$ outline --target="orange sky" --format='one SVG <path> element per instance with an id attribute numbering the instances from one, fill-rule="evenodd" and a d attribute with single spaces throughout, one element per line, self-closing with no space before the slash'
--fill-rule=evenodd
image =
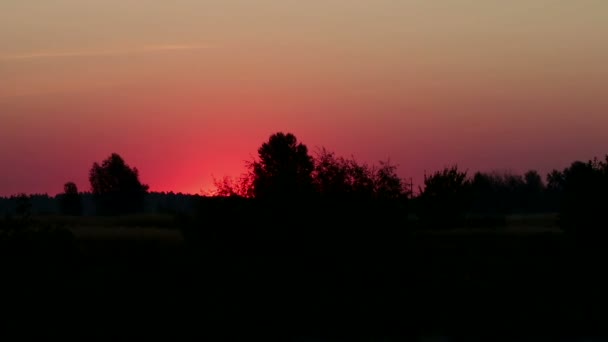
<path id="1" fill-rule="evenodd" d="M 0 195 L 28 192 L 56 194 L 66 181 L 76 181 L 82 190 L 88 189 L 87 174 L 91 165 L 116 151 L 141 172 L 141 178 L 155 190 L 194 192 L 212 185 L 212 176 L 237 176 L 265 138 L 277 131 L 292 132 L 312 149 L 322 146 L 369 163 L 388 158 L 400 165 L 400 173 L 419 182 L 424 173 L 454 163 L 472 171 L 508 168 L 518 172 L 533 168 L 543 172 L 562 167 L 575 160 L 608 154 L 608 26 L 606 1 L 505 0 L 411 1 L 373 0 L 256 1 L 68 0 L 38 1 L 5 0 L 0 7 Z"/>

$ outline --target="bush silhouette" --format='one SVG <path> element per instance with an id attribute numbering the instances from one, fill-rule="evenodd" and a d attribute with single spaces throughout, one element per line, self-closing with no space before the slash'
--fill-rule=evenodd
<path id="1" fill-rule="evenodd" d="M 140 182 L 138 170 L 130 167 L 126 164 L 122 157 L 114 153 L 100 164 L 94 163 L 89 174 L 89 179 L 99 214 L 106 215 L 124 214 L 136 212 L 142 210 L 144 198 L 147 192 L 149 187 Z"/>

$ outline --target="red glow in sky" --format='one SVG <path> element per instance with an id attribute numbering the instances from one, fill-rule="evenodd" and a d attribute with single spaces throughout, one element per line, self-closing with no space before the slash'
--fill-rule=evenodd
<path id="1" fill-rule="evenodd" d="M 485 0 L 454 3 L 417 1 L 358 0 L 298 3 L 270 0 L 262 3 L 240 0 L 228 2 L 148 1 L 144 7 L 137 1 L 114 0 L 92 4 L 71 0 L 40 3 L 36 8 L 23 2 L 3 2 L 0 11 L 0 196 L 18 193 L 59 193 L 66 181 L 75 181 L 81 190 L 89 190 L 87 179 L 89 168 L 115 151 L 140 170 L 141 178 L 154 191 L 196 192 L 212 187 L 212 177 L 239 176 L 262 142 L 277 131 L 292 132 L 313 151 L 321 145 L 340 154 L 371 163 L 389 158 L 398 165 L 400 174 L 418 183 L 424 173 L 455 163 L 469 171 L 511 170 L 519 173 L 532 168 L 543 173 L 566 166 L 575 159 L 587 159 L 608 153 L 608 63 L 608 23 L 602 14 L 608 12 L 608 2 L 562 2 L 534 0 L 511 3 Z"/>

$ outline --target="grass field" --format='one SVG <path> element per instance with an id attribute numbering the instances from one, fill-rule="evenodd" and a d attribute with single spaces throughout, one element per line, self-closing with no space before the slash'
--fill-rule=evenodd
<path id="1" fill-rule="evenodd" d="M 135 232 L 145 232 L 153 235 L 168 230 L 179 230 L 179 221 L 171 215 L 155 214 L 142 214 L 114 217 L 100 217 L 44 216 L 34 218 L 38 221 L 47 224 L 56 225 L 68 228 L 79 234 L 100 234 L 105 236 L 111 232 L 117 236 L 129 236 Z M 481 227 L 473 228 L 469 227 L 439 231 L 443 233 L 472 233 L 493 231 L 497 232 L 530 234 L 551 232 L 560 233 L 557 214 L 543 214 L 510 215 L 505 217 L 505 224 L 497 227 Z"/>
<path id="2" fill-rule="evenodd" d="M 46 217 L 38 220 L 71 230 L 77 248 L 67 272 L 32 278 L 34 283 L 53 289 L 53 297 L 46 290 L 28 298 L 48 307 L 69 307 L 78 323 L 84 317 L 106 317 L 98 321 L 86 319 L 81 324 L 97 330 L 103 321 L 102 334 L 118 333 L 120 327 L 151 336 L 189 332 L 201 337 L 218 330 L 244 336 L 272 331 L 287 331 L 307 336 L 360 336 L 451 335 L 489 332 L 554 334 L 596 332 L 608 316 L 603 311 L 605 282 L 601 280 L 600 259 L 584 253 L 557 229 L 555 215 L 508 217 L 505 226 L 491 229 L 460 229 L 432 232 L 414 231 L 396 235 L 386 240 L 374 240 L 361 236 L 327 244 L 306 237 L 285 241 L 249 230 L 245 239 L 224 235 L 196 240 L 183 239 L 178 222 L 167 216 L 145 216 L 114 218 L 80 218 Z M 197 230 L 204 232 L 220 229 L 203 223 Z"/>

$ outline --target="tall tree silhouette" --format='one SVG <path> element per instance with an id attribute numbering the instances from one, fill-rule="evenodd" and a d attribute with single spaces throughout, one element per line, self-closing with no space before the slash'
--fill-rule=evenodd
<path id="1" fill-rule="evenodd" d="M 268 141 L 262 144 L 258 151 L 259 160 L 253 162 L 249 165 L 253 179 L 252 184 L 254 197 L 261 199 L 275 199 L 296 198 L 310 195 L 313 189 L 312 184 L 312 174 L 314 167 L 313 159 L 309 156 L 307 147 L 303 144 L 298 142 L 296 137 L 290 133 L 279 132 L 270 136 Z"/>
<path id="2" fill-rule="evenodd" d="M 139 173 L 137 168 L 132 168 L 128 166 L 120 155 L 114 153 L 100 164 L 94 163 L 90 171 L 89 178 L 93 195 L 94 195 L 99 213 L 108 215 L 130 213 L 138 211 L 142 209 L 145 195 L 149 189 L 148 185 L 142 184 L 139 179 Z"/>
<path id="3" fill-rule="evenodd" d="M 67 215 L 77 216 L 82 214 L 83 207 L 82 200 L 77 188 L 76 184 L 72 182 L 69 182 L 64 185 L 64 193 L 59 196 L 59 200 L 60 210 L 62 214 Z"/>

